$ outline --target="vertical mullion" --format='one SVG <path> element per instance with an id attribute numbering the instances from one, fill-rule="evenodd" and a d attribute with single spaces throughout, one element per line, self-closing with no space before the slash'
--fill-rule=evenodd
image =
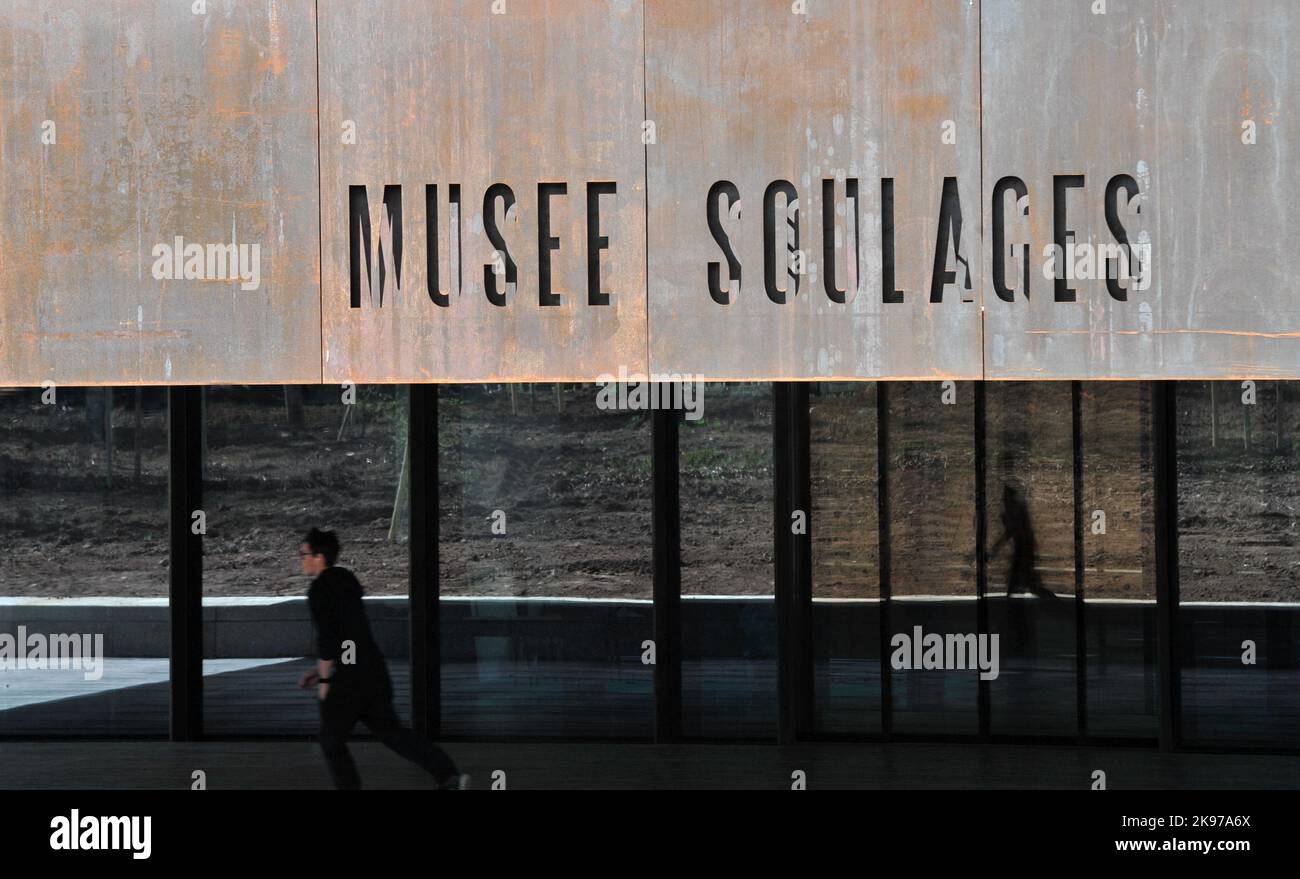
<path id="1" fill-rule="evenodd" d="M 655 715 L 655 743 L 680 742 L 683 735 L 682 706 L 682 654 L 681 577 L 679 442 L 680 412 L 674 409 L 655 408 L 652 415 L 653 481 L 653 508 L 652 517 L 654 610 L 653 629 L 656 662 L 654 668 Z"/>
<path id="2" fill-rule="evenodd" d="M 881 730 L 883 738 L 890 739 L 892 732 L 892 683 L 891 666 L 887 659 L 891 633 L 891 566 L 892 562 L 891 541 L 889 473 L 889 383 L 879 380 L 876 384 L 877 394 L 876 408 L 877 426 L 877 492 L 879 604 L 879 643 L 881 694 Z"/>
<path id="3" fill-rule="evenodd" d="M 408 388 L 408 446 L 410 487 L 408 604 L 410 633 L 410 693 L 413 727 L 419 733 L 434 738 L 441 736 L 440 628 L 438 445 L 437 424 L 438 387 L 434 384 L 410 384 Z"/>
<path id="4" fill-rule="evenodd" d="M 1177 387 L 1176 381 L 1156 381 L 1152 384 L 1154 465 L 1156 582 L 1157 592 L 1156 629 L 1158 675 L 1160 686 L 1160 712 L 1159 745 L 1161 751 L 1173 751 L 1178 745 L 1180 718 L 1180 658 L 1177 652 L 1177 620 L 1179 597 L 1177 522 L 1178 501 L 1177 495 L 1176 424 Z"/>
<path id="5" fill-rule="evenodd" d="M 1082 386 L 1081 381 L 1071 381 L 1071 405 L 1073 468 L 1074 534 L 1074 571 L 1076 638 L 1076 699 L 1077 733 L 1080 739 L 1087 738 L 1087 639 L 1084 595 L 1085 583 L 1083 485 Z"/>
<path id="6" fill-rule="evenodd" d="M 987 530 L 986 464 L 986 384 L 978 380 L 974 385 L 974 453 L 976 516 L 975 540 L 977 601 L 977 631 L 982 640 L 989 632 L 989 618 L 987 602 L 987 560 L 986 556 Z M 978 735 L 986 740 L 990 733 L 990 683 L 981 675 L 978 680 Z"/>
<path id="7" fill-rule="evenodd" d="M 792 500 L 794 507 L 804 513 L 804 534 L 792 536 L 792 620 L 795 634 L 793 656 L 795 664 L 793 671 L 794 688 L 792 694 L 796 723 L 794 732 L 796 739 L 806 736 L 813 729 L 815 676 L 815 652 L 813 646 L 812 589 L 812 544 L 814 524 L 812 514 L 811 465 L 810 388 L 808 382 L 796 382 L 791 387 L 791 406 Z"/>
<path id="8" fill-rule="evenodd" d="M 795 509 L 793 491 L 793 453 L 792 382 L 774 382 L 773 387 L 773 434 L 774 510 L 773 533 L 774 575 L 777 646 L 778 743 L 793 744 L 796 736 L 797 710 L 795 703 L 797 658 L 797 626 L 795 620 L 793 538 L 791 531 L 791 513 Z"/>
<path id="9" fill-rule="evenodd" d="M 173 741 L 191 741 L 201 738 L 203 729 L 202 700 L 202 536 L 192 531 L 192 513 L 202 507 L 202 413 L 200 388 L 191 386 L 168 387 L 169 519 L 169 628 L 170 678 L 169 735 Z"/>

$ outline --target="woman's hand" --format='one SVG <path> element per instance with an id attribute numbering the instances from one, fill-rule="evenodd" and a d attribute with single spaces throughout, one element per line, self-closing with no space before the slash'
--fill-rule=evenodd
<path id="1" fill-rule="evenodd" d="M 299 689 L 304 689 L 316 685 L 319 679 L 319 674 L 317 670 L 313 668 L 303 673 L 299 680 L 298 685 Z"/>

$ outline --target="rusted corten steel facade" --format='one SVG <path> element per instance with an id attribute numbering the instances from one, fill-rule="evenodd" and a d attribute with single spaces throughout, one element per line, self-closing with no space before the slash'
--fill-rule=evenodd
<path id="1" fill-rule="evenodd" d="M 837 0 L 807 4 L 808 16 L 792 14 L 791 4 L 714 0 L 669 0 L 647 3 L 647 116 L 657 124 L 658 143 L 648 148 L 651 366 L 655 371 L 682 371 L 717 378 L 980 378 L 979 180 L 979 19 L 976 5 L 947 0 L 877 3 Z M 931 284 L 945 179 L 954 183 L 963 217 L 945 255 L 955 281 L 941 286 L 942 302 L 931 302 Z M 892 201 L 892 291 L 901 291 L 901 302 L 884 302 L 882 283 L 887 255 L 880 243 Z M 739 285 L 709 225 L 713 214 L 738 262 Z M 724 196 L 706 213 L 711 189 L 719 180 L 734 187 L 739 204 Z M 712 291 L 706 273 L 710 261 L 718 263 L 721 283 Z"/>
<path id="2" fill-rule="evenodd" d="M 208 4 L 207 15 L 195 15 L 189 2 L 54 3 L 20 0 L 0 5 L 0 385 L 319 382 L 319 258 L 314 1 L 264 0 L 257 3 Z M 244 289 L 240 280 L 212 277 L 182 279 L 155 278 L 156 245 L 175 247 L 177 235 L 187 242 L 230 245 L 258 245 L 258 289 Z"/>
<path id="3" fill-rule="evenodd" d="M 555 0 L 507 3 L 504 14 L 493 14 L 491 3 L 441 1 L 320 5 L 323 373 L 326 381 L 464 381 L 525 379 L 590 380 L 601 373 L 643 369 L 646 361 L 644 149 L 642 143 L 642 5 L 631 1 L 600 4 Z M 370 275 L 380 266 L 380 233 L 395 213 L 384 204 L 400 187 L 402 264 L 399 272 L 386 251 L 382 302 L 361 270 L 355 301 L 350 263 L 365 263 L 364 235 L 357 236 L 356 187 L 364 187 L 371 234 Z M 436 266 L 428 257 L 436 240 Z"/>
<path id="4" fill-rule="evenodd" d="M 1300 378 L 1300 295 L 1289 233 L 1300 207 L 1294 84 L 1300 71 L 1300 5 L 1284 0 L 1107 0 L 1103 14 L 1086 0 L 816 0 L 506 1 L 174 0 L 56 4 L 19 0 L 0 7 L 0 385 L 598 380 L 621 369 L 741 380 L 985 378 Z M 1052 277 L 1051 245 L 1064 245 L 1072 277 Z"/>
<path id="5" fill-rule="evenodd" d="M 1300 255 L 1289 232 L 1300 222 L 1300 113 L 1295 112 L 1300 75 L 1300 5 L 1290 0 L 1162 0 L 1108 0 L 1104 16 L 1091 13 L 1091 4 L 1062 0 L 1034 5 L 1034 15 L 1012 0 L 982 0 L 985 227 L 991 229 L 992 191 L 1000 179 L 1017 175 L 1028 190 L 1028 218 L 1013 210 L 1014 194 L 1006 195 L 1007 243 L 1032 241 L 1031 295 L 1005 302 L 986 284 L 985 371 L 989 378 L 1278 378 L 1300 376 Z M 1041 271 L 1043 246 L 1052 242 L 1054 176 L 1079 175 L 1082 187 L 1067 189 L 1068 223 L 1079 242 L 1111 242 L 1105 212 L 1108 181 L 1127 174 L 1139 191 L 1133 202 L 1119 190 L 1114 206 L 1131 239 L 1150 238 L 1150 288 L 1129 292 L 1124 302 L 1111 297 L 1104 280 L 1072 280 L 1076 302 L 1059 302 Z M 1007 258 L 1008 287 L 1023 287 L 1021 265 Z M 991 252 L 983 270 L 992 272 Z"/>

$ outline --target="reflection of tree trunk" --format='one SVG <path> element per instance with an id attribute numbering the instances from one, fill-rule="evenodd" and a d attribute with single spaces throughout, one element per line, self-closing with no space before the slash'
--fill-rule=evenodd
<path id="1" fill-rule="evenodd" d="M 297 385 L 284 385 L 284 392 L 286 415 L 289 427 L 293 430 L 299 430 L 305 427 L 303 392 L 302 387 Z"/>
<path id="2" fill-rule="evenodd" d="M 408 489 L 409 477 L 410 453 L 409 442 L 404 447 L 402 459 L 402 467 L 395 496 L 394 504 L 390 521 L 390 527 L 387 540 L 391 543 L 398 542 L 402 513 L 405 508 Z"/>
<path id="3" fill-rule="evenodd" d="M 103 441 L 103 432 L 104 422 L 103 405 L 104 397 L 99 388 L 85 388 L 85 403 L 84 407 L 85 423 L 85 428 L 88 441 L 91 445 L 97 444 Z"/>
<path id="4" fill-rule="evenodd" d="M 1283 431 L 1283 408 L 1284 384 L 1281 380 L 1274 383 L 1276 389 L 1275 412 L 1275 450 L 1280 451 L 1282 447 Z"/>
<path id="5" fill-rule="evenodd" d="M 1211 434 L 1211 444 L 1212 448 L 1217 448 L 1217 382 L 1209 381 L 1210 389 L 1210 412 Z"/>
<path id="6" fill-rule="evenodd" d="M 134 431 L 134 476 L 136 483 L 140 482 L 142 474 L 142 388 L 138 386 L 134 389 L 135 426 Z"/>
<path id="7" fill-rule="evenodd" d="M 201 480 L 205 480 L 208 457 L 208 431 L 207 404 L 208 390 L 207 386 L 200 386 L 200 437 L 201 445 L 200 476 Z"/>
<path id="8" fill-rule="evenodd" d="M 1243 415 L 1243 444 L 1246 451 L 1250 451 L 1250 434 L 1251 428 L 1249 414 L 1251 405 L 1243 403 L 1242 409 Z"/>
<path id="9" fill-rule="evenodd" d="M 104 427 L 106 470 L 106 486 L 110 491 L 113 486 L 113 425 L 112 421 L 113 401 L 113 390 L 111 386 L 104 388 Z"/>

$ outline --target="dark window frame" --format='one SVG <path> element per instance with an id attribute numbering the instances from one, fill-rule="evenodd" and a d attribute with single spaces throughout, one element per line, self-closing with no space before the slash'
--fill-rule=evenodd
<path id="1" fill-rule="evenodd" d="M 945 741 L 1000 742 L 1009 738 L 988 735 L 987 695 L 980 696 L 980 735 L 958 737 L 898 735 L 892 732 L 891 675 L 882 667 L 881 733 L 861 736 L 818 734 L 813 728 L 811 625 L 812 546 L 809 387 L 807 382 L 773 382 L 773 450 L 776 526 L 773 536 L 778 637 L 778 726 L 771 741 Z M 1086 616 L 1077 612 L 1078 733 L 1073 737 L 1051 737 L 1042 741 L 1111 747 L 1158 746 L 1161 751 L 1300 754 L 1300 750 L 1248 743 L 1184 744 L 1180 721 L 1180 659 L 1177 642 L 1179 584 L 1177 442 L 1177 380 L 1152 380 L 1150 386 L 1157 600 L 1155 649 L 1160 697 L 1158 739 L 1097 738 L 1088 733 L 1086 706 Z M 168 386 L 170 695 L 167 724 L 171 741 L 204 739 L 202 701 L 202 536 L 190 533 L 189 512 L 202 506 L 202 389 L 198 386 Z M 436 738 L 440 732 L 438 624 L 437 417 L 438 385 L 411 384 L 408 428 L 412 454 L 410 569 L 412 716 L 417 729 Z M 656 644 L 654 741 L 682 741 L 680 527 L 678 413 L 657 411 L 652 420 L 654 629 Z M 882 602 L 880 638 L 887 638 L 891 595 L 890 484 L 886 454 L 878 454 L 879 585 Z M 1076 602 L 1083 598 L 1081 382 L 1073 381 L 1071 410 L 1074 457 Z M 976 382 L 975 418 L 977 522 L 986 516 L 984 441 L 984 382 Z M 877 383 L 877 441 L 880 451 L 889 448 L 888 382 Z M 796 536 L 780 526 L 795 508 L 808 513 L 809 534 Z M 984 604 L 987 578 L 982 553 L 977 553 L 978 601 Z M 140 736 L 76 737 L 136 741 Z M 282 737 L 222 736 L 219 741 Z M 1018 743 L 1039 741 L 1032 737 L 1010 737 Z"/>

